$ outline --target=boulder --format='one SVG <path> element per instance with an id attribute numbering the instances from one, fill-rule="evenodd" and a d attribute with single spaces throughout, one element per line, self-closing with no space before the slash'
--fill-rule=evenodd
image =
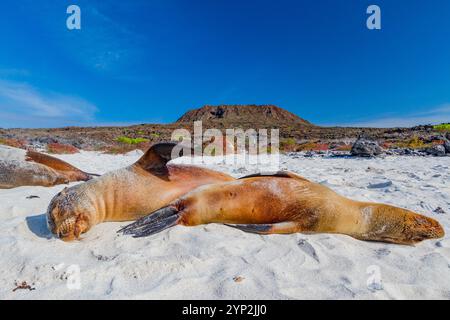
<path id="1" fill-rule="evenodd" d="M 443 147 L 444 145 L 445 151 L 448 154 L 450 154 L 450 141 L 447 139 L 445 139 L 444 142 Z"/>
<path id="2" fill-rule="evenodd" d="M 371 157 L 379 155 L 383 153 L 383 150 L 376 141 L 370 140 L 366 138 L 360 137 L 353 145 L 351 151 L 350 150 L 351 155 L 355 156 L 364 157 Z"/>
<path id="3" fill-rule="evenodd" d="M 435 145 L 433 146 L 428 148 L 424 151 L 429 155 L 438 156 L 445 156 L 446 152 L 446 147 L 445 149 L 444 145 Z"/>

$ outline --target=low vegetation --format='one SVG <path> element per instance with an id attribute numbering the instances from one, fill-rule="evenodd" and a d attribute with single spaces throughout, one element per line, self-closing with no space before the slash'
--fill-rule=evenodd
<path id="1" fill-rule="evenodd" d="M 446 123 L 448 124 L 441 124 L 433 126 L 434 129 L 438 131 L 450 132 L 450 123 Z"/>
<path id="2" fill-rule="evenodd" d="M 0 138 L 0 144 L 3 145 L 4 145 L 17 148 L 23 148 L 23 150 L 26 146 L 26 142 L 22 140 L 7 138 Z"/>
<path id="3" fill-rule="evenodd" d="M 333 150 L 337 151 L 346 152 L 350 152 L 352 148 L 352 145 L 350 144 L 344 144 L 340 145 L 334 148 Z"/>
<path id="4" fill-rule="evenodd" d="M 426 143 L 421 139 L 418 137 L 416 136 L 406 141 L 399 141 L 391 144 L 392 147 L 397 148 L 403 148 L 416 149 L 420 149 L 427 148 L 431 146 L 431 144 L 427 143 Z"/>
<path id="5" fill-rule="evenodd" d="M 143 143 L 149 142 L 149 140 L 145 138 L 132 138 L 124 136 L 120 136 L 122 137 L 119 137 L 115 140 L 118 142 L 130 145 L 135 145 Z"/>

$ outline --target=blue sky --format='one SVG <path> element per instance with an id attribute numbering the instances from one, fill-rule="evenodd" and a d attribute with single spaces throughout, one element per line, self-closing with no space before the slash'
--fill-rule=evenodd
<path id="1" fill-rule="evenodd" d="M 136 123 L 173 122 L 187 110 L 210 104 L 276 104 L 314 123 L 324 125 L 400 126 L 450 121 L 450 0 L 421 1 L 401 0 L 391 1 L 279 0 L 275 1 L 195 0 L 134 0 L 130 1 L 58 0 L 3 0 L 0 13 L 0 127 L 53 127 L 71 125 L 122 125 Z M 381 7 L 382 30 L 366 29 L 366 9 L 372 3 Z M 79 5 L 82 15 L 81 30 L 66 29 L 66 8 L 72 4 Z"/>

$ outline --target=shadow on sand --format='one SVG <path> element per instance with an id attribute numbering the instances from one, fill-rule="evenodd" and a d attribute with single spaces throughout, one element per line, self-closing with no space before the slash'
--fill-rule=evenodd
<path id="1" fill-rule="evenodd" d="M 26 217 L 26 221 L 27 225 L 31 232 L 32 232 L 37 236 L 41 238 L 50 239 L 52 238 L 52 234 L 49 230 L 47 226 L 46 219 L 46 214 L 43 214 L 39 215 Z"/>

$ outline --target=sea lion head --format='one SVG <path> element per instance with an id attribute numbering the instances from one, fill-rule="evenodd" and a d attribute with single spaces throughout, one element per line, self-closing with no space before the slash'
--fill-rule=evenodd
<path id="1" fill-rule="evenodd" d="M 91 226 L 89 214 L 87 214 L 90 203 L 89 199 L 85 197 L 80 185 L 69 188 L 66 188 L 55 196 L 51 201 L 46 214 L 47 221 L 47 225 L 50 231 L 59 238 L 64 241 L 71 241 L 79 238 L 81 234 L 89 230 L 90 226 Z"/>
<path id="2" fill-rule="evenodd" d="M 380 241 L 411 245 L 429 239 L 434 239 L 441 238 L 445 235 L 445 231 L 438 221 L 424 215 L 405 209 L 383 204 L 378 204 L 364 208 L 364 212 L 369 223 L 369 231 L 370 239 Z"/>

